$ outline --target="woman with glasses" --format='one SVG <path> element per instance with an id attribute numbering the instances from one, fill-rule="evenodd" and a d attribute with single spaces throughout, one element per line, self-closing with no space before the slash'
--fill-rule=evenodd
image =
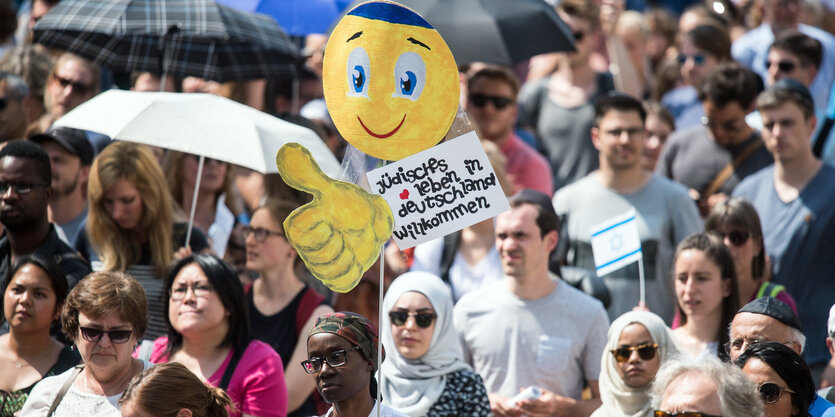
<path id="1" fill-rule="evenodd" d="M 809 406 L 816 400 L 815 386 L 808 367 L 803 359 L 792 349 L 780 343 L 774 342 L 764 342 L 752 345 L 736 359 L 735 364 L 740 367 L 745 375 L 758 386 L 758 391 L 765 407 L 765 417 L 808 417 Z"/>
<path id="2" fill-rule="evenodd" d="M 244 230 L 247 253 L 246 268 L 259 273 L 261 277 L 246 287 L 246 297 L 253 338 L 269 344 L 282 357 L 289 400 L 288 406 L 289 416 L 305 416 L 322 413 L 328 408 L 318 395 L 312 395 L 315 389 L 314 383 L 299 366 L 287 364 L 297 364 L 307 357 L 306 339 L 300 335 L 307 335 L 319 316 L 333 311 L 324 298 L 300 279 L 296 273 L 296 268 L 301 266 L 298 255 L 283 235 L 283 222 L 297 206 L 290 203 L 275 200 L 268 202 L 254 211 L 249 225 Z"/>
<path id="3" fill-rule="evenodd" d="M 457 332 L 453 325 L 453 304 L 449 287 L 437 276 L 424 272 L 409 272 L 395 279 L 384 297 L 383 310 L 389 312 L 382 320 L 383 343 L 389 355 L 388 360 L 382 364 L 382 395 L 384 404 L 413 417 L 430 416 L 491 416 L 492 412 L 486 390 L 482 380 L 463 359 L 463 354 Z"/>
<path id="4" fill-rule="evenodd" d="M 309 334 L 307 341 L 308 359 L 300 363 L 305 372 L 312 375 L 319 393 L 325 401 L 331 404 L 331 408 L 325 413 L 323 417 L 375 417 L 379 414 L 376 401 L 377 384 L 374 374 L 377 370 L 378 352 L 378 331 L 366 317 L 350 312 L 336 312 L 320 316 Z M 380 405 L 380 416 L 389 417 L 407 417 L 384 405 Z"/>
<path id="5" fill-rule="evenodd" d="M 723 237 L 723 241 L 733 257 L 739 291 L 739 305 L 742 306 L 755 299 L 765 296 L 775 297 L 788 305 L 797 313 L 796 303 L 791 296 L 782 285 L 771 283 L 766 277 L 770 275 L 766 261 L 763 236 L 760 220 L 755 208 L 747 201 L 739 197 L 735 197 L 719 203 L 711 212 L 706 219 L 705 230 Z"/>
<path id="6" fill-rule="evenodd" d="M 642 311 L 632 311 L 624 314 L 615 320 L 611 325 L 608 332 L 607 347 L 602 356 L 599 382 L 602 405 L 593 413 L 591 417 L 646 417 L 652 415 L 652 410 L 649 389 L 661 365 L 669 361 L 678 354 L 679 350 L 671 331 L 660 317 L 650 312 Z"/>
<path id="7" fill-rule="evenodd" d="M 59 374 L 76 365 L 80 358 L 77 352 L 50 336 L 51 325 L 60 317 L 68 287 L 65 275 L 61 269 L 52 259 L 35 254 L 19 258 L 10 274 L 11 278 L 6 287 L 3 297 L 4 316 L 9 325 L 9 333 L 0 336 L 0 415 L 7 416 L 13 415 L 21 409 L 34 385 L 43 378 Z"/>
<path id="8" fill-rule="evenodd" d="M 268 344 L 251 339 L 243 289 L 232 268 L 215 256 L 207 254 L 192 254 L 177 262 L 166 277 L 165 286 L 169 296 L 165 304 L 169 321 L 168 336 L 155 340 L 151 361 L 155 363 L 178 362 L 186 366 L 202 380 L 222 389 L 229 395 L 234 405 L 229 411 L 230 416 L 284 417 L 287 413 L 287 392 L 281 359 Z"/>
<path id="9" fill-rule="evenodd" d="M 35 386 L 21 411 L 22 416 L 50 416 L 53 412 L 57 416 L 120 416 L 118 401 L 132 378 L 151 366 L 149 362 L 132 358 L 131 354 L 147 327 L 147 302 L 143 288 L 136 280 L 125 274 L 117 272 L 94 272 L 79 282 L 68 295 L 61 317 L 63 330 L 76 347 L 84 363 L 59 375 L 45 378 Z"/>
<path id="10" fill-rule="evenodd" d="M 718 237 L 705 233 L 697 233 L 686 238 L 678 246 L 674 256 L 674 289 L 677 300 L 676 313 L 680 319 L 680 326 L 674 329 L 673 333 L 682 351 L 697 357 L 705 354 L 719 356 L 720 359 L 727 360 L 727 353 L 718 347 L 726 345 L 728 338 L 728 328 L 738 308 L 739 302 L 735 268 L 731 254 Z"/>
<path id="11" fill-rule="evenodd" d="M 174 223 L 172 211 L 173 205 L 162 172 L 156 159 L 147 147 L 129 142 L 116 142 L 109 145 L 97 156 L 90 169 L 88 188 L 89 211 L 85 228 L 80 232 L 75 244 L 76 249 L 86 258 L 90 260 L 94 270 L 117 271 L 126 272 L 138 280 L 146 292 L 149 304 L 149 322 L 147 339 L 152 340 L 165 334 L 167 329 L 163 307 L 165 297 L 161 279 L 174 259 L 190 251 L 199 252 L 209 248 L 204 236 L 198 229 L 193 230 L 190 242 L 190 249 L 184 249 L 187 227 L 186 223 Z"/>

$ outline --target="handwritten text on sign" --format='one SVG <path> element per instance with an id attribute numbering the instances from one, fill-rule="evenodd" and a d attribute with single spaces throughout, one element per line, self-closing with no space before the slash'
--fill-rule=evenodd
<path id="1" fill-rule="evenodd" d="M 367 176 L 373 192 L 380 194 L 390 206 L 395 219 L 393 235 L 395 241 L 402 250 L 446 235 L 496 215 L 509 209 L 508 203 L 476 134 L 471 132 L 381 168 L 368 172 Z"/>

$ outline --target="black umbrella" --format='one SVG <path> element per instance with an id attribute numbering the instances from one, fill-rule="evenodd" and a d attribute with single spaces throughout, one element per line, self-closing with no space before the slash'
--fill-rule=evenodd
<path id="1" fill-rule="evenodd" d="M 39 20 L 34 29 L 34 40 L 43 45 L 68 51 L 89 59 L 98 64 L 119 72 L 141 70 L 179 77 L 194 76 L 219 82 L 273 77 L 277 74 L 292 73 L 299 51 L 272 18 L 264 15 L 244 12 L 217 4 L 212 0 L 63 0 Z"/>
<path id="2" fill-rule="evenodd" d="M 572 33 L 553 8 L 542 0 L 395 0 L 417 12 L 438 30 L 449 46 L 458 64 L 473 62 L 488 62 L 509 66 L 526 60 L 535 55 L 552 52 L 575 51 Z"/>

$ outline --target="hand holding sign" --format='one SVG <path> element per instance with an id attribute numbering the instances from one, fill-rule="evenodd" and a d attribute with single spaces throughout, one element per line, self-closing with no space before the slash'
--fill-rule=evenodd
<path id="1" fill-rule="evenodd" d="M 297 251 L 313 275 L 319 279 L 332 290 L 343 293 L 351 290 L 359 281 L 364 271 L 368 269 L 378 257 L 381 246 L 392 236 L 393 218 L 389 207 L 381 197 L 370 194 L 357 185 L 334 180 L 325 175 L 312 158 L 308 150 L 299 144 L 291 143 L 282 147 L 277 154 L 276 161 L 279 172 L 286 183 L 293 188 L 312 194 L 314 198 L 312 202 L 294 211 L 284 222 L 285 233 L 288 241 Z"/>

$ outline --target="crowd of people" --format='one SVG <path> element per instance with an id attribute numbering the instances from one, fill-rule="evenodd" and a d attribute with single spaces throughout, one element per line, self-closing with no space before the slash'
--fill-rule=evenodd
<path id="1" fill-rule="evenodd" d="M 461 123 L 475 129 L 511 207 L 507 212 L 404 251 L 389 241 L 383 256 L 351 292 L 335 295 L 314 278 L 284 235 L 284 220 L 311 197 L 287 186 L 278 174 L 264 174 L 208 158 L 198 179 L 198 156 L 109 138 L 97 132 L 52 126 L 63 115 L 109 88 L 220 94 L 315 131 L 339 160 L 347 147 L 329 116 L 322 89 L 324 34 L 304 37 L 306 63 L 297 77 L 231 82 L 160 76 L 151 72 L 115 73 L 76 55 L 31 43 L 31 26 L 61 0 L 0 1 L 0 281 L 4 318 L 0 333 L 0 416 L 304 416 L 363 417 L 367 416 L 752 417 L 835 417 L 835 378 L 835 132 L 835 5 L 811 0 L 658 1 L 560 0 L 551 4 L 572 33 L 576 51 L 539 55 L 512 67 L 477 62 L 459 63 Z M 593 229 L 629 211 L 635 214 L 642 259 L 598 276 Z"/>

